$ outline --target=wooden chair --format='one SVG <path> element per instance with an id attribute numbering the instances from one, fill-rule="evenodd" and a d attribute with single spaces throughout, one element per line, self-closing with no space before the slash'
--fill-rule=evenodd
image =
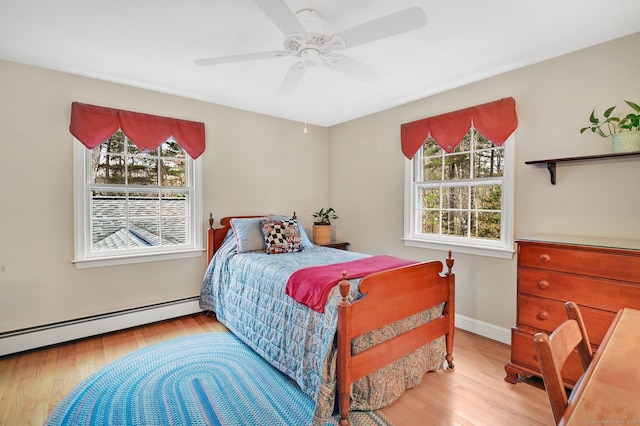
<path id="1" fill-rule="evenodd" d="M 534 343 L 547 394 L 549 398 L 555 422 L 559 422 L 567 406 L 568 398 L 561 374 L 562 369 L 566 361 L 574 349 L 578 349 L 583 369 L 586 370 L 592 359 L 592 351 L 580 312 L 574 302 L 568 302 L 565 306 L 569 319 L 565 321 L 549 336 L 544 333 L 537 333 L 534 337 Z"/>
<path id="2" fill-rule="evenodd" d="M 583 341 L 583 344 L 579 344 L 577 348 L 581 361 L 584 370 L 586 370 L 593 358 L 593 351 L 583 319 L 578 305 L 572 301 L 565 302 L 565 308 L 569 319 L 573 319 L 577 322 L 581 332 Z"/>

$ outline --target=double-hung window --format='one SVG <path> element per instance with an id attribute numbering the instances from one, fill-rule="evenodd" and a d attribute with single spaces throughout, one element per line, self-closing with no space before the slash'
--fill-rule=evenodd
<path id="1" fill-rule="evenodd" d="M 409 246 L 437 249 L 452 249 L 458 252 L 506 258 L 511 258 L 513 253 L 514 159 L 514 135 L 509 135 L 500 145 L 496 145 L 471 125 L 458 144 L 448 152 L 439 145 L 430 134 L 411 158 L 405 159 L 405 201 L 404 242 Z"/>
<path id="2" fill-rule="evenodd" d="M 89 150 L 78 140 L 74 140 L 75 226 L 75 263 L 78 268 L 171 259 L 202 255 L 201 198 L 201 161 L 192 159 L 174 138 L 170 137 L 154 149 L 140 149 L 123 131 L 118 130 L 102 143 Z"/>

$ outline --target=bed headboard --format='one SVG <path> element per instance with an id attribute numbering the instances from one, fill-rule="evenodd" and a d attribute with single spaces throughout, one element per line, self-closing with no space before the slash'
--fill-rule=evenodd
<path id="1" fill-rule="evenodd" d="M 231 226 L 231 219 L 236 218 L 245 218 L 264 217 L 269 215 L 244 215 L 223 217 L 220 221 L 220 227 L 214 229 L 214 219 L 212 213 L 210 213 L 208 221 L 209 225 L 207 240 L 207 264 L 209 264 L 214 254 L 220 247 Z M 297 219 L 296 213 L 294 211 L 292 218 Z"/>

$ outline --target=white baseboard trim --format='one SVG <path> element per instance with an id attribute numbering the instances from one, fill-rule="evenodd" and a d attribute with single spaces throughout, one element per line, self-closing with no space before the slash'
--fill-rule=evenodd
<path id="1" fill-rule="evenodd" d="M 494 340 L 510 345 L 511 343 L 511 333 L 510 329 L 506 329 L 495 325 L 471 318 L 456 313 L 455 318 L 455 324 L 457 328 Z"/>
<path id="2" fill-rule="evenodd" d="M 78 339 L 169 319 L 201 312 L 198 297 L 191 298 L 97 316 L 18 331 L 0 334 L 0 356 L 6 355 Z M 511 335 L 510 330 L 458 314 L 455 314 L 455 321 L 458 328 L 510 345 Z"/>
<path id="3" fill-rule="evenodd" d="M 105 333 L 201 312 L 198 297 L 193 297 L 154 305 L 69 321 L 0 334 L 0 356 L 6 355 Z"/>

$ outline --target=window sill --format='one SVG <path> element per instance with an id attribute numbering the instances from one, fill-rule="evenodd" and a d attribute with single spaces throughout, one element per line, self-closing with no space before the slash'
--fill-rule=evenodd
<path id="1" fill-rule="evenodd" d="M 71 261 L 79 269 L 122 265 L 158 261 L 174 260 L 179 259 L 197 257 L 201 256 L 206 251 L 203 249 L 193 249 L 176 252 L 151 253 L 119 256 L 113 256 L 102 258 L 79 259 L 75 259 Z"/>
<path id="2" fill-rule="evenodd" d="M 452 242 L 442 242 L 419 240 L 406 238 L 402 238 L 406 246 L 429 249 L 446 251 L 451 250 L 455 253 L 469 254 L 473 255 L 498 258 L 507 259 L 512 259 L 515 251 L 513 248 L 493 247 L 484 247 L 475 245 Z"/>

